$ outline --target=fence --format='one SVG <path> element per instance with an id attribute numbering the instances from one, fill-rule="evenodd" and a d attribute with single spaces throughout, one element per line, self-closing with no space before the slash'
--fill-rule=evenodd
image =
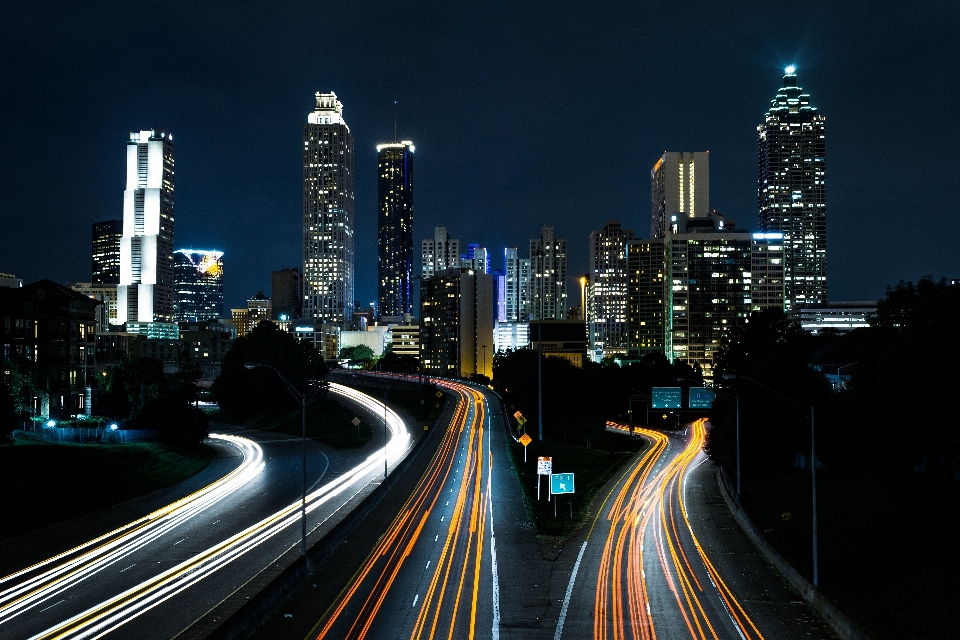
<path id="1" fill-rule="evenodd" d="M 118 430 L 94 428 L 78 428 L 42 427 L 31 431 L 19 430 L 14 431 L 14 438 L 56 443 L 88 443 L 121 444 L 136 442 L 152 442 L 164 440 L 164 434 L 156 430 Z"/>

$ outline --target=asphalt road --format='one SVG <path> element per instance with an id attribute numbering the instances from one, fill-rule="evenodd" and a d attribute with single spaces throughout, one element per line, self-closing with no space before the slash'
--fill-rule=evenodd
<path id="1" fill-rule="evenodd" d="M 172 638 L 300 541 L 299 498 L 301 492 L 300 439 L 266 433 L 244 432 L 249 441 L 214 441 L 223 454 L 242 449 L 249 465 L 244 475 L 195 504 L 183 505 L 52 562 L 0 581 L 0 638 L 90 637 L 143 638 Z M 370 482 L 376 482 L 383 472 L 380 441 L 374 439 L 363 449 L 341 452 L 308 440 L 308 483 L 314 493 L 308 503 L 308 529 L 313 529 Z M 371 423 L 384 420 L 382 410 L 350 389 L 343 401 L 353 405 Z M 394 465 L 404 453 L 410 432 L 391 414 L 391 427 L 398 435 L 391 441 L 390 462 Z M 38 559 L 24 554 L 24 567 Z"/>

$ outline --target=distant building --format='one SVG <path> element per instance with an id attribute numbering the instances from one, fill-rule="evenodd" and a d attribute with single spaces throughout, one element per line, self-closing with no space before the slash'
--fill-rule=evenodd
<path id="1" fill-rule="evenodd" d="M 512 351 L 530 346 L 529 329 L 529 323 L 523 322 L 504 322 L 502 323 L 497 323 L 495 330 L 494 347 L 497 353 Z"/>
<path id="2" fill-rule="evenodd" d="M 782 85 L 758 128 L 758 200 L 760 232 L 779 232 L 783 234 L 785 308 L 789 313 L 805 306 L 821 306 L 827 304 L 827 238 L 825 160 L 825 118 L 810 103 L 810 97 L 798 86 L 795 66 L 786 67 Z"/>
<path id="3" fill-rule="evenodd" d="M 96 310 L 96 334 L 112 331 L 115 327 L 111 325 L 118 325 L 117 318 L 117 284 L 67 283 L 67 287 L 101 303 Z"/>
<path id="4" fill-rule="evenodd" d="M 19 288 L 23 286 L 23 279 L 17 277 L 13 274 L 4 273 L 0 273 L 0 287 Z"/>
<path id="5" fill-rule="evenodd" d="M 291 330 L 295 338 L 299 341 L 308 343 L 315 347 L 325 361 L 330 362 L 337 362 L 339 355 L 339 338 L 341 331 L 339 326 L 327 323 L 312 323 L 305 321 L 292 323 Z"/>
<path id="6" fill-rule="evenodd" d="M 439 271 L 450 268 L 457 268 L 460 264 L 460 240 L 450 238 L 446 227 L 434 227 L 434 239 L 424 239 L 421 243 L 421 254 L 422 260 L 421 277 L 431 277 Z"/>
<path id="7" fill-rule="evenodd" d="M 837 333 L 848 333 L 856 329 L 869 327 L 871 318 L 875 317 L 877 310 L 877 301 L 857 301 L 855 302 L 832 302 L 823 307 L 809 307 L 801 308 L 799 312 L 799 320 L 802 328 L 812 334 L 817 335 L 825 331 L 831 331 Z"/>
<path id="8" fill-rule="evenodd" d="M 529 319 L 534 320 L 541 319 L 566 320 L 567 300 L 567 240 L 555 239 L 554 227 L 543 227 L 540 238 L 530 240 L 530 279 L 527 285 L 529 302 L 527 311 Z"/>
<path id="9" fill-rule="evenodd" d="M 589 323 L 590 355 L 594 361 L 599 361 L 605 356 L 625 353 L 627 349 L 626 331 L 627 327 L 627 269 L 626 244 L 633 239 L 634 231 L 622 229 L 619 221 L 610 221 L 601 229 L 590 234 L 590 254 L 589 295 L 585 295 L 586 299 L 587 319 Z"/>
<path id="10" fill-rule="evenodd" d="M 468 378 L 478 373 L 491 378 L 494 351 L 493 318 L 493 285 L 491 276 L 467 269 L 447 269 L 421 281 L 420 291 L 421 309 L 420 334 L 421 366 L 424 373 L 455 378 Z"/>
<path id="11" fill-rule="evenodd" d="M 582 368 L 587 355 L 589 341 L 587 335 L 585 324 L 581 321 L 561 321 L 546 320 L 531 322 L 529 326 L 530 346 L 535 350 L 539 350 L 544 357 L 560 357 L 569 361 L 575 366 Z"/>
<path id="12" fill-rule="evenodd" d="M 517 247 L 507 247 L 504 251 L 504 317 L 502 322 L 514 323 L 520 321 L 521 297 L 522 287 L 520 273 L 520 261 Z"/>
<path id="13" fill-rule="evenodd" d="M 234 337 L 228 327 L 218 322 L 206 321 L 184 322 L 179 324 L 179 337 L 175 339 L 152 339 L 135 341 L 133 348 L 134 355 L 149 357 L 162 362 L 166 373 L 175 373 L 183 360 L 199 367 L 202 372 L 202 380 L 212 382 L 219 375 L 224 355 L 233 347 Z"/>
<path id="14" fill-rule="evenodd" d="M 297 319 L 302 317 L 302 295 L 300 271 L 296 268 L 286 268 L 281 270 L 272 272 L 272 287 L 271 291 L 272 309 L 272 316 L 274 320 L 278 320 L 285 316 L 288 319 Z"/>
<path id="15" fill-rule="evenodd" d="M 650 239 L 648 240 L 633 240 L 627 243 L 626 255 L 628 282 L 627 309 L 627 334 L 626 339 L 629 357 L 638 358 L 647 353 L 665 351 L 664 333 L 666 322 L 665 318 L 669 311 L 666 302 L 668 298 L 667 289 L 667 270 L 665 262 L 665 244 L 663 239 Z"/>
<path id="16" fill-rule="evenodd" d="M 660 239 L 666 235 L 672 216 L 691 218 L 706 217 L 709 211 L 709 152 L 665 152 L 651 170 L 652 213 L 650 239 Z"/>
<path id="17" fill-rule="evenodd" d="M 472 243 L 468 245 L 468 252 L 461 256 L 461 260 L 460 267 L 474 270 L 485 274 L 490 273 L 490 265 L 489 254 L 486 248 L 482 247 L 477 243 Z"/>
<path id="18" fill-rule="evenodd" d="M 314 322 L 340 324 L 352 320 L 354 296 L 354 139 L 343 117 L 343 107 L 335 93 L 317 93 L 315 110 L 309 114 L 304 131 L 303 187 L 303 316 Z"/>
<path id="19" fill-rule="evenodd" d="M 379 316 L 395 316 L 413 312 L 412 272 L 414 251 L 413 240 L 413 172 L 414 146 L 411 140 L 378 145 L 378 286 Z"/>
<path id="20" fill-rule="evenodd" d="M 127 146 L 127 175 L 123 209 L 123 235 L 120 241 L 120 273 L 117 310 L 118 320 L 126 324 L 127 330 L 135 333 L 168 332 L 167 328 L 149 327 L 153 323 L 172 324 L 174 316 L 174 279 L 173 256 L 174 221 L 174 148 L 172 135 L 163 130 L 146 130 L 131 133 Z"/>
<path id="21" fill-rule="evenodd" d="M 215 320 L 222 317 L 224 296 L 223 281 L 223 252 L 191 249 L 182 249 L 174 252 L 174 264 L 176 285 L 175 290 L 175 317 L 178 322 L 193 322 Z"/>
<path id="22" fill-rule="evenodd" d="M 390 341 L 392 345 L 392 352 L 398 355 L 405 356 L 411 356 L 419 360 L 420 358 L 420 329 L 419 322 L 414 318 L 407 316 L 402 323 L 390 326 Z"/>
<path id="23" fill-rule="evenodd" d="M 123 220 L 108 220 L 92 224 L 92 252 L 91 283 L 95 285 L 107 284 L 118 285 L 120 281 L 120 247 L 123 234 Z"/>
<path id="24" fill-rule="evenodd" d="M 341 351 L 350 347 L 363 346 L 369 347 L 375 356 L 378 357 L 384 354 L 387 343 L 387 337 L 388 327 L 384 326 L 369 327 L 366 331 L 356 331 L 340 330 L 338 348 Z"/>

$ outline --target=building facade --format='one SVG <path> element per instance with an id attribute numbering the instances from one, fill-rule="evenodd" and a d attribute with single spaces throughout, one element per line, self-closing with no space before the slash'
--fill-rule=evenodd
<path id="1" fill-rule="evenodd" d="M 95 311 L 95 328 L 97 334 L 112 331 L 118 323 L 117 314 L 117 284 L 69 283 L 66 286 L 72 290 L 87 296 L 101 303 Z"/>
<path id="2" fill-rule="evenodd" d="M 123 207 L 123 235 L 120 241 L 120 270 L 117 309 L 118 319 L 127 325 L 128 332 L 146 333 L 151 323 L 172 323 L 174 315 L 174 279 L 173 256 L 174 226 L 174 181 L 175 171 L 173 138 L 171 134 L 162 130 L 144 130 L 131 133 L 127 146 L 127 173 Z"/>
<path id="3" fill-rule="evenodd" d="M 174 252 L 175 285 L 175 318 L 177 322 L 194 322 L 216 320 L 223 317 L 224 304 L 223 273 L 223 251 L 182 249 Z"/>
<path id="4" fill-rule="evenodd" d="M 107 284 L 118 285 L 120 281 L 120 246 L 123 235 L 123 219 L 98 222 L 92 225 L 92 253 L 91 284 L 98 285 Z"/>
<path id="5" fill-rule="evenodd" d="M 665 352 L 664 330 L 666 325 L 666 317 L 670 312 L 667 306 L 667 284 L 665 256 L 665 244 L 663 239 L 651 239 L 647 240 L 634 240 L 627 243 L 626 254 L 628 282 L 627 299 L 627 355 L 632 358 L 639 358 L 648 352 Z"/>
<path id="6" fill-rule="evenodd" d="M 520 321 L 521 296 L 520 261 L 517 247 L 507 247 L 504 251 L 504 278 L 503 282 L 504 298 L 504 318 L 502 322 L 514 323 Z"/>
<path id="7" fill-rule="evenodd" d="M 304 130 L 303 187 L 303 317 L 318 322 L 344 323 L 352 319 L 354 294 L 354 139 L 343 117 L 343 106 L 334 93 L 317 93 L 315 110 L 309 114 Z"/>
<path id="8" fill-rule="evenodd" d="M 625 353 L 627 346 L 627 284 L 628 278 L 626 244 L 634 238 L 634 231 L 623 229 L 619 221 L 610 221 L 603 228 L 590 233 L 590 264 L 589 283 L 584 292 L 584 319 L 588 322 L 590 357 L 597 362 L 606 356 Z"/>
<path id="9" fill-rule="evenodd" d="M 527 286 L 529 302 L 527 306 L 528 320 L 565 320 L 567 311 L 567 240 L 557 239 L 553 227 L 543 227 L 540 238 L 530 239 L 530 276 Z"/>
<path id="10" fill-rule="evenodd" d="M 786 69 L 782 85 L 758 129 L 758 206 L 760 231 L 783 233 L 785 310 L 792 312 L 804 306 L 818 306 L 827 304 L 827 240 L 825 162 L 825 118 L 810 103 L 810 97 L 798 86 L 795 66 Z"/>
<path id="11" fill-rule="evenodd" d="M 664 152 L 651 171 L 652 212 L 650 237 L 654 239 L 663 238 L 667 232 L 674 215 L 690 218 L 705 217 L 709 211 L 709 152 Z"/>
<path id="12" fill-rule="evenodd" d="M 421 277 L 431 277 L 441 270 L 459 267 L 460 255 L 460 240 L 450 238 L 446 227 L 434 227 L 434 239 L 425 239 L 421 241 L 422 258 Z"/>
<path id="13" fill-rule="evenodd" d="M 490 263 L 489 254 L 486 248 L 481 246 L 477 243 L 469 243 L 467 253 L 461 256 L 461 260 L 460 267 L 474 270 L 485 274 L 490 273 Z"/>
<path id="14" fill-rule="evenodd" d="M 448 269 L 421 280 L 420 291 L 421 310 L 420 333 L 421 366 L 424 373 L 453 378 L 468 378 L 477 374 L 492 377 L 493 356 L 495 352 L 493 310 L 493 285 L 491 276 L 467 269 Z"/>
<path id="15" fill-rule="evenodd" d="M 414 250 L 413 243 L 413 162 L 414 146 L 410 140 L 397 143 L 381 144 L 377 146 L 378 156 L 378 288 L 379 316 L 399 316 L 405 313 L 411 313 L 413 304 L 412 275 Z"/>
<path id="16" fill-rule="evenodd" d="M 283 318 L 290 319 L 299 319 L 302 315 L 302 299 L 301 276 L 298 268 L 286 268 L 281 270 L 272 272 L 271 279 L 272 319 L 279 320 Z"/>

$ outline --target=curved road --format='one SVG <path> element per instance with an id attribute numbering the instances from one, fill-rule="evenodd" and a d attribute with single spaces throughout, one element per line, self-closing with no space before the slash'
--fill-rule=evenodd
<path id="1" fill-rule="evenodd" d="M 202 490 L 74 549 L 0 579 L 0 638 L 95 638 L 110 634 L 119 637 L 168 638 L 174 636 L 299 542 L 300 439 L 269 436 L 256 442 L 230 435 L 218 435 L 215 440 L 242 451 L 245 460 L 236 470 Z M 312 530 L 371 483 L 377 483 L 384 473 L 384 450 L 373 445 L 341 456 L 317 443 L 309 443 L 308 476 L 314 483 L 307 500 L 308 526 Z M 385 420 L 392 435 L 385 452 L 391 466 L 397 464 L 409 448 L 410 432 L 397 415 L 369 396 L 333 383 L 330 390 L 365 415 L 369 422 Z"/>

